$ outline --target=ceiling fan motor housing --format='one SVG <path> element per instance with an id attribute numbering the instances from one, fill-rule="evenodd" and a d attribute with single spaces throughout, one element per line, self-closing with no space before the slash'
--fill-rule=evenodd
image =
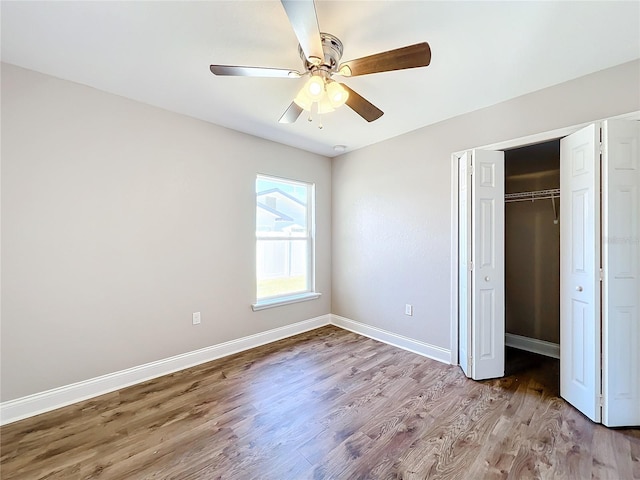
<path id="1" fill-rule="evenodd" d="M 343 45 L 341 41 L 332 34 L 321 32 L 320 35 L 324 56 L 324 60 L 322 64 L 317 66 L 311 63 L 307 60 L 301 47 L 298 48 L 300 56 L 303 61 L 306 70 L 312 72 L 317 69 L 332 72 L 336 72 L 338 65 L 343 53 Z"/>

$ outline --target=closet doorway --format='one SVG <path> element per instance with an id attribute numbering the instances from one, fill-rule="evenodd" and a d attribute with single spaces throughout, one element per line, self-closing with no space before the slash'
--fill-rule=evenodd
<path id="1" fill-rule="evenodd" d="M 562 202 L 558 210 L 553 185 L 530 191 L 557 208 L 551 221 L 557 220 L 560 227 L 560 395 L 592 420 L 610 426 L 632 426 L 640 424 L 640 156 L 640 122 L 624 120 L 609 120 L 598 124 L 591 124 L 560 140 L 560 192 Z M 466 375 L 476 380 L 504 376 L 505 310 L 514 308 L 513 299 L 505 301 L 505 202 L 518 197 L 505 195 L 505 152 L 477 149 L 457 155 L 456 216 L 456 279 L 459 362 Z M 534 310 L 544 311 L 547 300 L 534 295 Z M 534 279 L 530 279 L 529 288 L 536 289 Z"/>
<path id="2" fill-rule="evenodd" d="M 559 222 L 560 204 L 560 138 L 542 143 L 505 151 L 505 340 L 507 346 L 560 359 L 560 226 Z"/>

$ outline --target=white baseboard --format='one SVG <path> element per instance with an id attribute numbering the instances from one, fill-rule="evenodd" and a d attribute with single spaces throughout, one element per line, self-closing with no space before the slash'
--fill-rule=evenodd
<path id="1" fill-rule="evenodd" d="M 559 344 L 513 334 L 507 333 L 505 335 L 505 342 L 506 346 L 515 348 L 550 357 L 558 359 L 560 358 L 560 348 Z"/>
<path id="2" fill-rule="evenodd" d="M 155 378 L 266 344 L 330 324 L 444 363 L 451 363 L 451 351 L 336 315 L 328 314 L 304 321 L 171 357 L 42 392 L 1 403 L 0 408 L 0 425 L 4 425 L 108 393 Z"/>
<path id="3" fill-rule="evenodd" d="M 171 373 L 226 356 L 253 348 L 330 324 L 333 316 L 328 314 L 304 321 L 186 353 L 94 378 L 1 403 L 0 408 L 0 426 L 59 408 Z"/>
<path id="4" fill-rule="evenodd" d="M 375 327 L 352 320 L 333 314 L 331 323 L 339 327 L 397 347 L 444 363 L 451 364 L 451 351 L 446 349 L 406 337 Z"/>

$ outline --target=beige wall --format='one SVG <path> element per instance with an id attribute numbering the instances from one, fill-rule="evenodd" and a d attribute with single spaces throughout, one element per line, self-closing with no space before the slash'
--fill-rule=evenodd
<path id="1" fill-rule="evenodd" d="M 332 278 L 333 294 L 332 313 L 339 315 L 443 348 L 450 348 L 450 252 L 451 238 L 450 165 L 452 152 L 508 140 L 624 113 L 640 110 L 640 61 L 634 61 L 436 124 L 342 156 L 334 160 L 332 181 L 333 197 L 333 261 Z M 414 304 L 414 316 L 404 316 L 405 303 Z M 391 122 L 394 114 L 390 107 L 384 118 Z"/>
<path id="2" fill-rule="evenodd" d="M 330 313 L 330 250 L 331 160 L 45 75 L 2 64 L 2 322 L 1 327 L 2 397 L 5 401 Z M 255 177 L 258 172 L 317 183 L 317 288 L 324 295 L 317 300 L 256 312 L 249 307 L 255 299 L 254 243 Z M 202 325 L 191 326 L 191 312 L 202 312 Z"/>
<path id="3" fill-rule="evenodd" d="M 457 117 L 337 158 L 333 161 L 317 156 L 85 87 L 8 65 L 2 65 L 2 322 L 1 326 L 2 402 L 328 313 L 333 313 L 443 348 L 450 348 L 450 160 L 452 152 L 640 109 L 640 62 L 633 62 L 501 104 Z M 257 172 L 315 182 L 317 186 L 317 283 L 322 299 L 254 313 L 249 307 L 254 298 L 254 180 Z M 202 311 L 203 319 L 199 328 L 191 325 L 191 312 Z M 414 304 L 414 317 L 403 315 L 405 302 Z M 393 120 L 392 108 L 384 117 Z"/>

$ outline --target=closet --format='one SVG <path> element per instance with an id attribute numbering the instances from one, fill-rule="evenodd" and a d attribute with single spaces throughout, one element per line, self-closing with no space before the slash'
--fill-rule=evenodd
<path id="1" fill-rule="evenodd" d="M 505 372 L 505 345 L 558 357 L 560 361 L 560 396 L 593 421 L 609 426 L 640 426 L 640 122 L 636 120 L 610 119 L 574 129 L 557 140 L 515 148 L 475 149 L 454 154 L 455 232 L 452 272 L 455 277 L 458 359 L 465 376 L 476 380 L 503 377 Z"/>
<path id="2" fill-rule="evenodd" d="M 560 327 L 560 227 L 559 222 L 560 200 L 560 140 L 546 142 L 505 151 L 505 344 L 511 347 L 553 357 L 559 359 Z"/>

